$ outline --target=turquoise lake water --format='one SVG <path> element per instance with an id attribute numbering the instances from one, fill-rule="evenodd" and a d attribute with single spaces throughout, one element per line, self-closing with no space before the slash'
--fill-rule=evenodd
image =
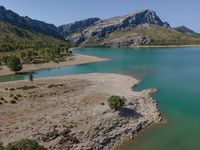
<path id="1" fill-rule="evenodd" d="M 111 58 L 111 61 L 93 63 L 81 65 L 44 70 L 34 72 L 34 78 L 74 74 L 100 72 L 110 72 L 126 74 L 144 80 L 135 89 L 140 90 L 151 87 L 155 87 L 160 91 L 154 95 L 154 96 L 158 103 L 164 117 L 167 119 L 168 123 L 151 129 L 147 129 L 144 133 L 139 135 L 133 142 L 123 148 L 126 150 L 200 150 L 200 48 L 166 48 L 136 49 L 120 48 L 116 49 L 108 48 L 82 48 L 74 50 L 81 54 L 87 54 L 102 57 Z M 0 82 L 14 80 L 27 79 L 28 75 L 12 75 L 10 76 L 0 77 Z"/>

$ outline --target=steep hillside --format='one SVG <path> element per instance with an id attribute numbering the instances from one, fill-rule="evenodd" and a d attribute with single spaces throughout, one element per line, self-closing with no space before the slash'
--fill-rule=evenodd
<path id="1" fill-rule="evenodd" d="M 20 16 L 16 13 L 10 10 L 8 10 L 2 6 L 0 6 L 0 20 L 11 24 L 24 29 L 30 30 L 34 32 L 37 32 L 57 37 L 61 37 L 60 36 L 57 30 L 57 27 L 52 24 L 45 23 L 45 22 L 32 19 L 28 17 L 24 17 Z"/>
<path id="2" fill-rule="evenodd" d="M 0 21 L 0 65 L 6 63 L 7 59 L 10 55 L 14 55 L 21 59 L 22 62 L 27 64 L 28 63 L 42 63 L 52 61 L 52 60 L 58 62 L 64 60 L 65 56 L 67 56 L 71 54 L 68 50 L 70 46 L 70 44 L 63 40 L 50 36 L 39 33 L 33 32 L 11 25 L 11 24 Z"/>
<path id="3" fill-rule="evenodd" d="M 68 43 L 59 39 L 39 33 L 34 33 L 24 29 L 17 27 L 5 22 L 0 21 L 0 52 L 6 52 L 11 51 L 24 50 L 29 48 L 38 49 L 38 50 L 42 48 L 49 48 L 61 45 L 69 45 Z"/>
<path id="4" fill-rule="evenodd" d="M 54 25 L 48 24 L 44 22 L 31 19 L 27 17 L 22 17 L 10 10 L 5 9 L 3 6 L 0 6 L 0 64 L 6 64 L 9 56 L 14 55 L 21 59 L 22 63 L 42 63 L 52 61 L 58 62 L 64 60 L 66 56 L 70 55 L 69 48 L 70 44 L 63 39 L 58 32 L 56 27 Z"/>

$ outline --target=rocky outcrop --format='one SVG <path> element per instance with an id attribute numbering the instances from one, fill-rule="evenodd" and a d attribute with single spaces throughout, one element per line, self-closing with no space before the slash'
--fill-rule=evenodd
<path id="1" fill-rule="evenodd" d="M 101 44 L 101 46 L 110 47 L 128 47 L 140 45 L 147 45 L 151 43 L 152 41 L 152 39 L 148 36 L 132 36 L 126 39 L 119 39 L 108 41 L 105 42 Z"/>
<path id="2" fill-rule="evenodd" d="M 18 27 L 30 30 L 35 32 L 39 32 L 44 34 L 53 36 L 58 37 L 60 36 L 57 30 L 57 27 L 52 24 L 48 24 L 44 22 L 32 19 L 26 16 L 26 17 L 19 16 L 18 14 L 10 10 L 5 9 L 3 6 L 0 6 L 0 20 L 3 21 L 7 22 Z"/>
<path id="3" fill-rule="evenodd" d="M 111 34 L 114 32 L 118 31 L 122 31 L 129 30 L 142 24 L 152 24 L 156 25 L 161 26 L 164 28 L 169 28 L 170 26 L 168 23 L 164 22 L 163 23 L 159 17 L 158 17 L 154 11 L 150 10 L 144 10 L 146 11 L 141 11 L 134 13 L 129 14 L 124 16 L 116 17 L 104 20 L 100 20 L 91 26 L 88 27 L 82 31 L 81 30 L 78 34 L 77 32 L 68 36 L 66 36 L 66 39 L 72 42 L 75 46 L 81 45 L 84 43 L 86 43 L 91 40 L 97 41 L 109 36 Z M 138 41 L 142 41 L 144 40 L 140 40 Z M 130 42 L 131 41 L 127 42 L 130 43 Z M 141 44 L 143 43 L 138 43 Z"/>
<path id="4" fill-rule="evenodd" d="M 74 23 L 63 25 L 58 27 L 58 29 L 59 33 L 63 36 L 66 36 L 73 32 L 80 31 L 92 25 L 101 19 L 98 18 L 90 18 L 83 20 L 74 22 Z"/>

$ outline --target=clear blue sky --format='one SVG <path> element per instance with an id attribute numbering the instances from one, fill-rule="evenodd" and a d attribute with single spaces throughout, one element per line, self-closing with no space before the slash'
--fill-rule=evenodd
<path id="1" fill-rule="evenodd" d="M 28 16 L 32 18 L 42 20 L 49 23 L 52 23 L 58 26 L 67 23 L 86 18 L 93 17 L 108 18 L 110 17 L 123 15 L 132 12 L 136 10 L 150 9 L 155 10 L 162 20 L 169 22 L 173 27 L 175 26 L 184 25 L 189 27 L 196 31 L 200 32 L 200 0 L 0 0 L 0 5 L 4 6 L 8 9 L 10 9 L 18 13 L 23 16 Z"/>

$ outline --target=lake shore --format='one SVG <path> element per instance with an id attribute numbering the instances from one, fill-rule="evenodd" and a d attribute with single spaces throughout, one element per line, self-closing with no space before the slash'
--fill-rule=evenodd
<path id="1" fill-rule="evenodd" d="M 77 75 L 57 77 L 38 79 L 34 81 L 34 87 L 31 88 L 31 82 L 24 80 L 4 83 L 0 83 L 1 100 L 0 111 L 0 141 L 5 144 L 25 138 L 36 139 L 41 144 L 51 150 L 77 149 L 110 149 L 122 143 L 126 140 L 134 137 L 135 134 L 142 129 L 154 123 L 158 123 L 161 119 L 160 112 L 155 101 L 150 95 L 156 91 L 155 89 L 149 89 L 138 92 L 132 90 L 133 86 L 139 83 L 139 81 L 130 76 L 115 74 L 107 74 L 95 73 L 93 74 Z M 126 105 L 119 111 L 114 112 L 108 107 L 107 100 L 112 94 L 127 98 Z M 11 102 L 15 96 L 19 99 L 15 98 L 16 103 Z"/>
<path id="2" fill-rule="evenodd" d="M 130 48 L 183 48 L 186 47 L 184 48 L 191 47 L 200 47 L 200 45 L 140 45 L 138 46 L 133 46 Z"/>
<path id="3" fill-rule="evenodd" d="M 59 63 L 53 62 L 46 63 L 40 64 L 24 64 L 23 66 L 23 70 L 18 73 L 21 73 L 33 71 L 44 69 L 49 69 L 54 68 L 67 66 L 71 66 L 75 65 L 91 63 L 93 62 L 108 61 L 109 59 L 86 55 L 76 54 L 73 55 L 66 58 L 66 61 L 60 62 Z M 0 66 L 0 76 L 11 75 L 15 73 L 11 72 L 7 66 L 3 65 L 4 66 Z"/>
<path id="4" fill-rule="evenodd" d="M 137 46 L 125 47 L 103 47 L 106 48 L 183 48 L 196 47 L 200 47 L 200 45 L 135 45 Z M 83 47 L 78 47 L 74 48 L 71 48 L 72 51 L 77 48 L 85 48 Z M 100 48 L 98 46 L 95 48 Z M 86 47 L 89 48 L 91 47 Z"/>

